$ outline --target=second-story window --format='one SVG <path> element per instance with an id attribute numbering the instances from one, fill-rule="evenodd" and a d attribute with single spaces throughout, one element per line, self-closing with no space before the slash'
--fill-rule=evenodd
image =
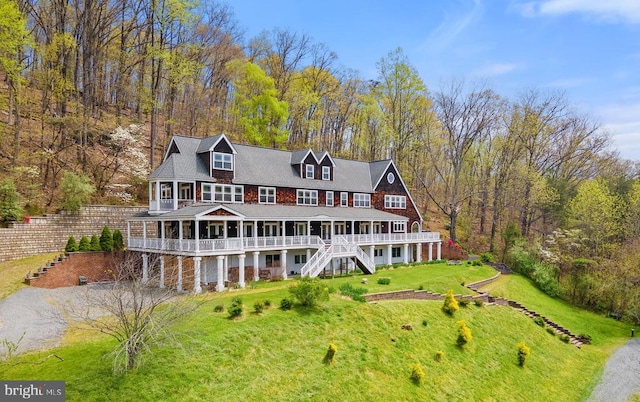
<path id="1" fill-rule="evenodd" d="M 276 202 L 276 189 L 273 187 L 259 187 L 259 203 L 264 204 L 275 204 Z"/>
<path id="2" fill-rule="evenodd" d="M 212 185 L 210 184 L 202 184 L 202 194 L 201 196 L 203 201 L 212 201 Z"/>
<path id="3" fill-rule="evenodd" d="M 179 189 L 180 199 L 181 200 L 190 200 L 192 199 L 191 184 L 187 183 L 180 183 Z"/>
<path id="4" fill-rule="evenodd" d="M 161 185 L 161 190 L 160 195 L 161 193 L 161 199 L 171 199 L 173 198 L 172 193 L 172 184 L 168 183 L 164 183 L 162 184 Z"/>
<path id="5" fill-rule="evenodd" d="M 370 208 L 371 206 L 371 201 L 370 194 L 356 193 L 354 193 L 353 198 L 353 207 L 360 208 Z"/>
<path id="6" fill-rule="evenodd" d="M 399 232 L 403 233 L 406 232 L 406 222 L 402 221 L 394 221 L 393 224 L 393 232 Z"/>
<path id="7" fill-rule="evenodd" d="M 348 207 L 348 192 L 341 192 L 340 195 L 340 206 L 343 207 Z"/>
<path id="8" fill-rule="evenodd" d="M 223 185 L 214 185 L 214 194 L 213 198 L 215 202 L 243 203 L 243 186 Z"/>
<path id="9" fill-rule="evenodd" d="M 317 190 L 297 190 L 297 204 L 300 205 L 317 205 L 317 198 L 318 200 L 317 194 Z"/>
<path id="10" fill-rule="evenodd" d="M 233 170 L 233 155 L 231 154 L 222 153 L 214 152 L 214 160 L 213 165 L 214 169 Z"/>
<path id="11" fill-rule="evenodd" d="M 331 179 L 330 174 L 330 167 L 328 166 L 323 166 L 322 169 L 322 180 L 329 180 Z"/>
<path id="12" fill-rule="evenodd" d="M 327 191 L 326 194 L 326 206 L 333 207 L 334 205 L 334 192 L 332 191 Z"/>
<path id="13" fill-rule="evenodd" d="M 394 195 L 385 195 L 385 208 L 390 209 L 406 209 L 406 196 Z"/>
<path id="14" fill-rule="evenodd" d="M 313 179 L 314 177 L 314 165 L 307 164 L 306 166 L 305 164 L 305 178 L 309 179 Z"/>

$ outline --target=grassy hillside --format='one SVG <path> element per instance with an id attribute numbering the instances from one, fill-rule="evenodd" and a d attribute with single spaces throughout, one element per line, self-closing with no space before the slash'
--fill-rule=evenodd
<path id="1" fill-rule="evenodd" d="M 0 281 L 0 299 L 4 298 L 27 285 L 23 283 L 27 273 L 36 271 L 38 269 L 45 266 L 47 262 L 50 262 L 61 253 L 45 253 L 18 260 L 0 262 L 0 277 L 2 278 Z"/>
<path id="2" fill-rule="evenodd" d="M 114 345 L 110 339 L 71 331 L 67 345 L 54 350 L 65 361 L 48 361 L 41 365 L 21 365 L 0 368 L 0 379 L 62 379 L 67 381 L 67 401 L 120 400 L 216 401 L 315 400 L 363 401 L 382 400 L 482 400 L 487 401 L 532 400 L 577 401 L 586 399 L 595 384 L 612 346 L 622 342 L 628 328 L 620 323 L 559 304 L 538 293 L 516 275 L 503 279 L 498 290 L 506 293 L 517 290 L 526 305 L 538 300 L 540 313 L 550 316 L 556 314 L 558 321 L 576 332 L 589 332 L 595 344 L 578 349 L 549 334 L 524 315 L 508 307 L 471 305 L 450 318 L 440 310 L 441 302 L 417 301 L 391 301 L 365 305 L 335 296 L 323 307 L 315 310 L 295 309 L 287 312 L 273 307 L 258 315 L 251 312 L 255 301 L 270 300 L 274 306 L 288 293 L 289 282 L 259 284 L 257 288 L 203 296 L 208 301 L 191 316 L 174 325 L 181 343 L 155 349 L 142 366 L 124 375 L 112 376 L 109 354 Z M 439 291 L 494 274 L 488 267 L 434 265 L 382 271 L 369 279 L 369 291 L 419 287 Z M 245 314 L 241 321 L 230 321 L 225 313 L 214 313 L 214 305 L 228 304 L 233 296 L 241 296 L 245 304 Z M 464 348 L 456 347 L 457 321 L 463 319 L 471 329 L 474 339 Z M 425 381 L 420 387 L 409 381 L 410 365 L 420 362 L 426 373 Z M 516 344 L 522 341 L 531 347 L 532 353 L 524 368 L 517 365 Z M 338 349 L 334 365 L 323 365 L 323 358 L 330 342 L 336 343 Z M 327 285 L 336 289 L 345 281 L 360 286 L 360 277 L 325 280 Z M 380 275 L 393 278 L 389 286 L 374 284 Z M 440 363 L 433 358 L 439 349 L 445 353 Z M 413 331 L 401 330 L 403 323 L 412 323 Z M 588 322 L 593 325 L 586 331 L 579 327 Z M 565 322 L 560 319 L 573 317 L 573 321 Z"/>

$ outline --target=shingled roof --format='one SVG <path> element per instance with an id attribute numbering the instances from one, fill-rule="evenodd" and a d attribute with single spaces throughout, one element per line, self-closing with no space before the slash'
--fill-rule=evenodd
<path id="1" fill-rule="evenodd" d="M 234 184 L 255 185 L 340 191 L 371 193 L 391 162 L 390 160 L 367 162 L 336 158 L 332 158 L 327 152 L 313 153 L 310 149 L 294 151 L 290 151 L 237 144 L 231 144 L 236 152 Z M 200 138 L 173 136 L 171 149 L 177 148 L 178 152 L 168 153 L 161 165 L 150 175 L 150 179 L 182 179 L 207 181 L 211 182 L 215 181 L 208 172 L 208 168 L 198 154 L 209 150 L 226 136 L 220 134 L 212 137 Z M 322 159 L 328 156 L 334 164 L 333 180 L 315 180 L 302 178 L 293 165 L 300 163 L 309 154 Z"/>

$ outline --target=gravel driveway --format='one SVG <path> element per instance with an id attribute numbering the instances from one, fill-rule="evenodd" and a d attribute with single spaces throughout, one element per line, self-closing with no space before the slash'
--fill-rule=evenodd
<path id="1" fill-rule="evenodd" d="M 588 402 L 627 402 L 632 395 L 640 392 L 640 338 L 636 338 L 631 340 L 617 350 L 607 361 L 601 381 L 594 390 Z"/>
<path id="2" fill-rule="evenodd" d="M 86 299 L 85 291 L 98 291 L 99 285 L 80 286 L 52 289 L 44 289 L 31 287 L 22 289 L 0 301 L 0 341 L 5 340 L 15 344 L 24 335 L 18 346 L 17 353 L 21 353 L 34 350 L 49 348 L 58 344 L 63 336 L 67 323 L 55 306 L 70 303 L 80 303 Z M 0 356 L 4 356 L 6 352 L 5 344 L 0 344 Z"/>

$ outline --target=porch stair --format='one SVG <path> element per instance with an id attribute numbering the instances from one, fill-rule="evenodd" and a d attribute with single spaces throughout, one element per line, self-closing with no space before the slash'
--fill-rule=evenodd
<path id="1" fill-rule="evenodd" d="M 345 257 L 350 258 L 354 258 L 358 267 L 368 274 L 373 274 L 375 271 L 375 264 L 371 257 L 364 252 L 356 243 L 350 243 L 342 236 L 335 236 L 331 244 L 319 248 L 318 250 L 301 269 L 301 276 L 317 277 L 330 262 L 334 258 Z"/>

